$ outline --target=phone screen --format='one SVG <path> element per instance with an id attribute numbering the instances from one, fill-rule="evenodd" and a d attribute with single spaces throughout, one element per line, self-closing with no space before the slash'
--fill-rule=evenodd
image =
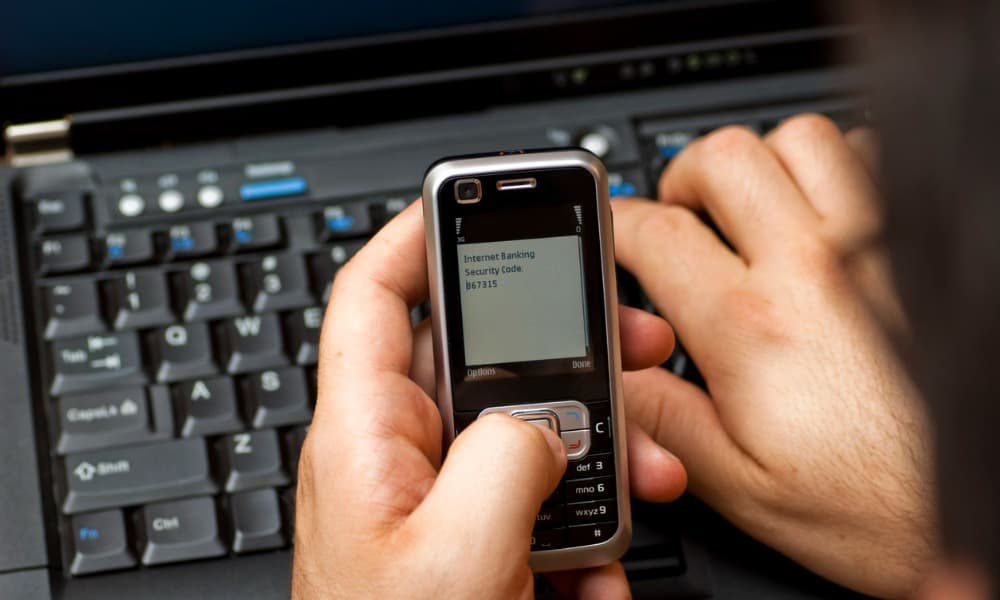
<path id="1" fill-rule="evenodd" d="M 496 189 L 497 176 L 481 175 L 482 198 L 472 205 L 444 198 L 439 202 L 441 239 L 452 243 L 441 247 L 442 264 L 448 308 L 446 316 L 454 395 L 459 406 L 467 398 L 478 404 L 483 398 L 497 394 L 532 394 L 585 384 L 577 376 L 591 374 L 590 388 L 597 394 L 606 388 L 607 375 L 599 367 L 606 364 L 606 340 L 604 314 L 604 284 L 597 210 L 597 195 L 595 178 L 583 168 L 518 174 L 534 177 L 538 186 L 529 190 L 505 191 Z M 440 193 L 453 195 L 454 182 L 445 182 Z M 532 379 L 529 385 L 518 385 L 526 378 Z"/>
<path id="2" fill-rule="evenodd" d="M 465 357 L 468 366 L 577 357 L 585 357 L 589 354 L 583 281 L 582 248 L 580 235 L 569 235 L 494 242 L 462 244 L 458 246 Z"/>

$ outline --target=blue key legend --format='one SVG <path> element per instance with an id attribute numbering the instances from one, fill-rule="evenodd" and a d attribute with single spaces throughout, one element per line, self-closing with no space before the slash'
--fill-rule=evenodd
<path id="1" fill-rule="evenodd" d="M 350 231 L 354 225 L 355 219 L 351 216 L 344 215 L 332 218 L 328 218 L 326 222 L 329 230 L 337 232 L 343 232 Z"/>
<path id="2" fill-rule="evenodd" d="M 628 182 L 624 182 L 619 184 L 611 184 L 609 187 L 609 192 L 612 197 L 619 196 L 634 196 L 637 192 L 636 186 L 632 183 Z"/>
<path id="3" fill-rule="evenodd" d="M 292 177 L 287 178 L 245 183 L 240 188 L 240 194 L 243 201 L 248 201 L 261 200 L 294 195 L 305 193 L 308 188 L 305 179 L 301 177 Z"/>
<path id="4" fill-rule="evenodd" d="M 324 209 L 324 218 L 327 229 L 336 233 L 343 233 L 350 232 L 354 227 L 357 219 L 352 215 L 348 214 L 342 206 L 334 206 Z"/>

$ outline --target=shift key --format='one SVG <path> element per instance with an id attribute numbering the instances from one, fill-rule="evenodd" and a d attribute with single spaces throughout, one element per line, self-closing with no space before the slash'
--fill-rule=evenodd
<path id="1" fill-rule="evenodd" d="M 61 508 L 66 515 L 103 508 L 127 506 L 187 496 L 216 493 L 218 487 L 212 480 L 205 442 L 200 439 L 182 439 L 159 444 L 76 454 L 65 459 L 66 492 Z"/>

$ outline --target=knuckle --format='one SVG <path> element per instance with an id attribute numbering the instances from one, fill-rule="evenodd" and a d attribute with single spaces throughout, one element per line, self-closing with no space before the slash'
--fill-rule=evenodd
<path id="1" fill-rule="evenodd" d="M 761 140 L 757 133 L 747 127 L 738 125 L 729 125 L 716 130 L 705 137 L 695 146 L 695 151 L 703 155 L 715 157 L 723 156 L 725 157 L 743 154 L 749 149 L 761 143 Z"/>
<path id="2" fill-rule="evenodd" d="M 688 228 L 696 218 L 688 209 L 677 206 L 657 206 L 648 216 L 639 222 L 636 236 L 640 243 L 654 243 L 660 240 L 669 239 L 678 235 Z"/>
<path id="3" fill-rule="evenodd" d="M 795 252 L 796 262 L 802 275 L 813 282 L 823 285 L 829 285 L 842 281 L 844 277 L 844 257 L 838 250 L 836 246 L 819 236 L 815 235 L 801 238 L 795 245 Z"/>
<path id="4" fill-rule="evenodd" d="M 335 272 L 331 285 L 330 292 L 330 299 L 334 298 L 338 294 L 343 293 L 348 288 L 352 287 L 352 283 L 358 276 L 360 272 L 357 263 L 356 257 L 352 257 Z"/>
<path id="5" fill-rule="evenodd" d="M 728 323 L 727 330 L 737 332 L 739 337 L 748 338 L 755 342 L 762 342 L 767 345 L 786 344 L 793 339 L 793 332 L 781 312 L 772 299 L 763 294 L 737 286 L 725 292 L 721 298 L 720 312 Z"/>
<path id="6" fill-rule="evenodd" d="M 784 140 L 790 143 L 795 143 L 810 140 L 822 140 L 842 137 L 841 129 L 829 118 L 823 115 L 814 113 L 807 113 L 794 116 L 783 122 L 774 133 L 774 140 Z"/>

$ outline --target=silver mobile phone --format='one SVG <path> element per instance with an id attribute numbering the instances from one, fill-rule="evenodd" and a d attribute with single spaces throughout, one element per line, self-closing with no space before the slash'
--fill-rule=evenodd
<path id="1" fill-rule="evenodd" d="M 595 155 L 578 150 L 503 153 L 442 159 L 428 169 L 423 191 L 438 402 L 448 444 L 479 416 L 499 411 L 557 431 L 564 443 L 569 461 L 565 477 L 538 513 L 531 543 L 533 570 L 546 571 L 590 567 L 610 563 L 626 551 L 631 535 L 612 222 L 607 172 Z"/>

